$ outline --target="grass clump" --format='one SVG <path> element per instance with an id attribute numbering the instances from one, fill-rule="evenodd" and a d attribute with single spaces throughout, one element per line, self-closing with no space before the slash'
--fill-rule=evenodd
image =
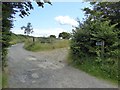
<path id="1" fill-rule="evenodd" d="M 34 42 L 34 43 L 30 41 L 27 41 L 24 46 L 24 48 L 30 51 L 40 51 L 51 50 L 59 48 L 62 48 L 69 47 L 69 40 L 55 40 L 54 42 L 44 43 L 42 43 L 39 41 Z"/>

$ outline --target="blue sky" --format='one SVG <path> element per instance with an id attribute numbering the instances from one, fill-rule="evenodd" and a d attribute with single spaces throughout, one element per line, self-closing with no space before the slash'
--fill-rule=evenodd
<path id="1" fill-rule="evenodd" d="M 64 31 L 67 32 L 71 32 L 73 27 L 71 26 L 76 26 L 79 24 L 76 21 L 77 16 L 79 18 L 82 23 L 83 19 L 84 17 L 85 19 L 84 13 L 81 9 L 85 8 L 86 7 L 90 7 L 90 4 L 86 2 L 82 3 L 84 2 L 55 2 L 51 3 L 53 4 L 52 6 L 48 4 L 45 4 L 44 8 L 38 7 L 36 3 L 33 2 L 34 10 L 31 10 L 30 13 L 31 13 L 30 15 L 23 18 L 24 19 L 20 18 L 17 14 L 15 17 L 16 21 L 14 21 L 14 27 L 11 31 L 17 34 L 24 34 L 24 31 L 20 29 L 20 27 L 25 26 L 26 26 L 29 21 L 31 23 L 33 27 L 34 33 L 30 34 L 33 36 L 48 36 L 52 34 L 58 36 L 58 34 Z"/>

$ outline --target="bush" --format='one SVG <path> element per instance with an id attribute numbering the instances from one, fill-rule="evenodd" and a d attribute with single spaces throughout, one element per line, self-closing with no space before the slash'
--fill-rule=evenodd
<path id="1" fill-rule="evenodd" d="M 71 45 L 71 54 L 73 63 L 75 63 L 79 66 L 86 70 L 87 68 L 89 73 L 90 72 L 93 71 L 93 74 L 97 74 L 97 75 L 101 73 L 101 76 L 104 76 L 105 74 L 105 77 L 115 79 L 113 80 L 118 80 L 118 60 L 115 59 L 120 59 L 119 54 L 119 48 L 116 47 L 119 45 L 118 41 L 118 37 L 116 32 L 115 31 L 115 25 L 110 25 L 109 21 L 104 21 L 102 22 L 98 20 L 93 20 L 95 21 L 87 21 L 82 24 L 80 28 L 75 28 L 77 29 L 73 30 L 73 35 Z M 96 42 L 100 41 L 99 42 L 105 41 L 104 50 L 104 54 L 103 52 L 104 57 L 101 57 L 101 46 L 96 46 Z M 88 65 L 91 64 L 93 65 Z"/>

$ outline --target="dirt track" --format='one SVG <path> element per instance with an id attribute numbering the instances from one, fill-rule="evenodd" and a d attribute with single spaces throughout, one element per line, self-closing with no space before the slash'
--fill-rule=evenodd
<path id="1" fill-rule="evenodd" d="M 8 62 L 9 68 L 9 87 L 12 88 L 114 88 L 118 86 L 114 86 L 104 81 L 98 79 L 87 74 L 86 73 L 72 67 L 67 65 L 67 63 L 65 62 L 67 54 L 68 54 L 68 50 L 64 48 L 62 49 L 58 49 L 51 51 L 38 52 L 36 53 L 30 52 L 23 49 L 23 44 L 18 44 L 14 46 L 13 45 L 10 49 L 9 47 L 9 52 L 8 56 L 9 60 Z"/>

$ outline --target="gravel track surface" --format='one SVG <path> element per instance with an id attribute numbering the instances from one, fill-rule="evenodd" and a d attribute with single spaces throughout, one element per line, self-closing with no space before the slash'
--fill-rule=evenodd
<path id="1" fill-rule="evenodd" d="M 92 76 L 91 76 L 84 72 L 74 68 L 68 65 L 65 60 L 68 53 L 68 49 L 63 48 L 61 49 L 56 49 L 51 51 L 33 52 L 27 51 L 24 49 L 23 48 L 23 44 L 17 44 L 9 48 L 8 58 L 9 74 L 9 88 L 117 88 L 117 86 L 115 86 L 105 81 L 101 80 L 98 79 Z"/>

